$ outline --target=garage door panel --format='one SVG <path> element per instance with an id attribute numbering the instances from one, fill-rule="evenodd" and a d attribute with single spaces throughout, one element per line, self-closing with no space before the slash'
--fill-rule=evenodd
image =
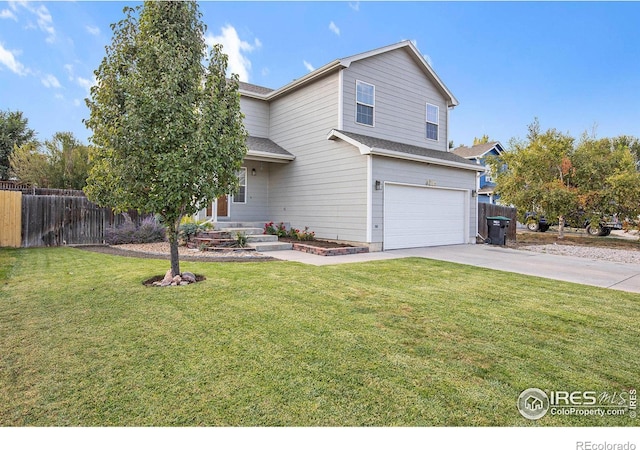
<path id="1" fill-rule="evenodd" d="M 465 222 L 466 196 L 464 191 L 388 184 L 385 188 L 384 207 L 384 249 L 391 249 L 441 245 L 458 244 L 465 242 Z"/>

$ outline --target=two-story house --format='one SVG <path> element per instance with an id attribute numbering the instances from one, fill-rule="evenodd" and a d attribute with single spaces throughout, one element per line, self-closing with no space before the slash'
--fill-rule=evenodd
<path id="1" fill-rule="evenodd" d="M 500 197 L 494 193 L 495 183 L 494 175 L 491 170 L 491 167 L 487 165 L 487 158 L 491 156 L 499 157 L 504 151 L 500 142 L 495 141 L 476 145 L 471 147 L 461 146 L 453 150 L 453 153 L 461 157 L 472 161 L 485 169 L 484 173 L 481 174 L 478 180 L 478 202 L 485 203 L 496 204 Z"/>
<path id="2" fill-rule="evenodd" d="M 485 169 L 448 151 L 449 111 L 459 103 L 411 42 L 403 42 L 333 61 L 276 90 L 245 83 L 240 84 L 241 105 L 248 134 L 248 151 L 240 175 L 240 190 L 232 196 L 220 198 L 200 213 L 200 218 L 210 218 L 218 222 L 286 221 L 296 228 L 310 227 L 317 237 L 369 245 L 371 251 L 447 244 L 474 243 L 477 229 L 476 177 Z"/>

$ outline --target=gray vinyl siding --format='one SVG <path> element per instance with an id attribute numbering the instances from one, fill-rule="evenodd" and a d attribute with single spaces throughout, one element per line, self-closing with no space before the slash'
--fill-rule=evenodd
<path id="1" fill-rule="evenodd" d="M 265 101 L 242 96 L 240 100 L 241 110 L 245 116 L 244 123 L 246 130 L 250 136 L 269 138 L 269 104 Z"/>
<path id="2" fill-rule="evenodd" d="M 373 156 L 372 175 L 373 183 L 377 180 L 383 182 L 393 182 L 425 186 L 428 180 L 432 180 L 436 186 L 441 187 L 464 189 L 471 191 L 476 188 L 476 172 L 458 169 L 390 158 Z M 373 190 L 372 201 L 372 242 L 379 243 L 383 241 L 383 226 L 384 222 L 383 213 L 383 190 Z M 469 211 L 469 231 L 468 242 L 474 242 L 477 231 L 477 207 L 475 199 L 469 195 L 470 200 Z"/>
<path id="3" fill-rule="evenodd" d="M 399 49 L 362 60 L 353 62 L 343 73 L 343 130 L 408 144 L 421 146 L 443 151 L 447 151 L 447 108 L 446 101 L 442 94 L 412 58 L 405 49 Z M 356 123 L 356 80 L 375 85 L 374 127 Z M 438 141 L 426 139 L 426 103 L 430 103 L 439 107 L 439 126 Z"/>
<path id="4" fill-rule="evenodd" d="M 230 206 L 230 220 L 235 221 L 245 221 L 250 222 L 267 220 L 268 215 L 269 193 L 269 174 L 271 164 L 267 163 L 247 160 L 241 166 L 247 168 L 246 203 L 233 203 L 233 197 L 229 198 Z M 252 176 L 251 173 L 254 168 L 256 169 L 256 176 Z"/>
<path id="5" fill-rule="evenodd" d="M 302 229 L 306 226 L 316 233 L 316 237 L 361 242 L 366 241 L 366 168 L 366 157 L 362 156 L 356 148 L 343 142 L 327 140 L 328 132 L 338 126 L 338 103 L 339 75 L 334 73 L 272 102 L 270 114 L 270 139 L 296 156 L 296 160 L 284 165 L 272 165 L 270 173 L 269 214 L 271 220 L 289 222 L 293 227 Z"/>

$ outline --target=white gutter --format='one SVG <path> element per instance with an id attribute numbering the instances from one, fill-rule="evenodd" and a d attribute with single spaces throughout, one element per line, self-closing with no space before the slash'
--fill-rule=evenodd
<path id="1" fill-rule="evenodd" d="M 295 155 L 285 155 L 259 151 L 249 150 L 246 154 L 245 158 L 253 160 L 271 161 L 278 160 L 275 162 L 286 162 L 295 160 Z"/>
<path id="2" fill-rule="evenodd" d="M 478 172 L 483 172 L 485 168 L 479 167 L 475 164 L 463 163 L 425 156 L 401 152 L 380 148 L 370 147 L 358 141 L 335 130 L 331 130 L 327 137 L 328 140 L 338 138 L 358 148 L 362 155 L 374 155 L 383 156 L 406 160 L 415 161 L 441 166 L 458 168 Z"/>

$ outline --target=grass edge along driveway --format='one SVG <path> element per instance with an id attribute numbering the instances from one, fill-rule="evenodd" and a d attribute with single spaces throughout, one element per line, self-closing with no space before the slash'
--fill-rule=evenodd
<path id="1" fill-rule="evenodd" d="M 638 387 L 640 295 L 418 258 L 318 267 L 285 262 L 235 263 L 183 263 L 183 269 L 207 276 L 207 281 L 192 286 L 160 289 L 143 287 L 142 280 L 165 272 L 167 261 L 118 257 L 65 248 L 16 250 L 0 249 L 0 410 L 0 426 L 582 426 L 638 426 L 637 420 L 629 417 L 580 417 L 548 415 L 536 422 L 522 418 L 515 407 L 519 392 L 532 386 L 545 390 L 616 392 Z"/>

